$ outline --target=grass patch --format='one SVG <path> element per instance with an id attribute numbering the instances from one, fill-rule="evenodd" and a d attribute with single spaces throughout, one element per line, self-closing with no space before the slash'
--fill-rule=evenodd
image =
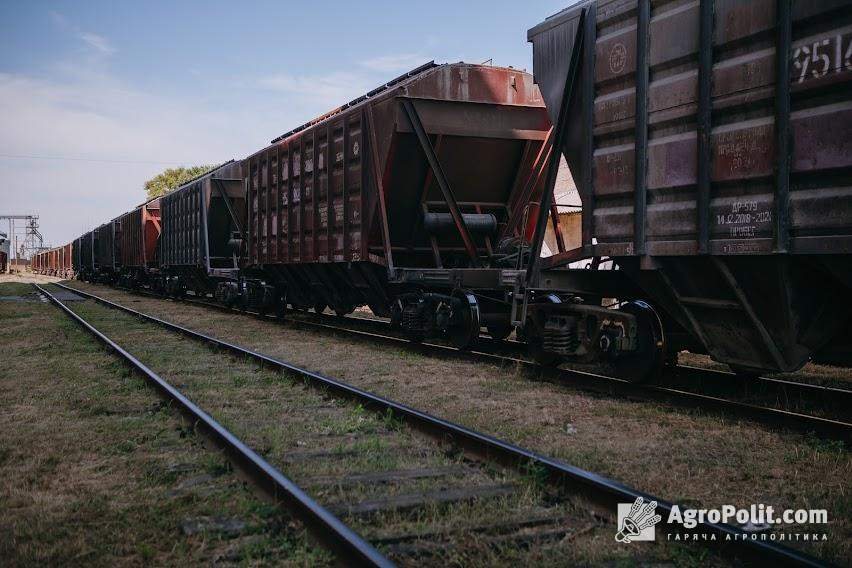
<path id="1" fill-rule="evenodd" d="M 328 554 L 309 545 L 300 529 L 288 521 L 257 513 L 265 506 L 236 475 L 217 452 L 208 450 L 183 424 L 181 418 L 158 398 L 157 394 L 55 307 L 40 303 L 0 302 L 0 339 L 8 355 L 0 369 L 0 428 L 4 435 L 0 451 L 0 502 L 4 511 L 0 523 L 0 555 L 3 566 L 70 565 L 199 565 L 216 563 L 227 557 L 238 563 L 245 559 L 261 558 L 268 564 L 327 566 L 332 560 Z M 183 520 L 208 515 L 243 518 L 252 534 L 235 538 L 208 533 L 185 536 L 179 529 Z M 214 472 L 209 488 L 188 490 L 184 496 L 174 496 L 174 488 L 208 468 Z M 9 284 L 0 284 L 0 295 L 9 293 Z"/>

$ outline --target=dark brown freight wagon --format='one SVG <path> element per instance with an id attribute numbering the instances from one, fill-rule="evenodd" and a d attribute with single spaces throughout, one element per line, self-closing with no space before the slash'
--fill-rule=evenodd
<path id="1" fill-rule="evenodd" d="M 566 101 L 569 125 L 560 143 L 583 200 L 583 248 L 546 259 L 542 266 L 552 268 L 581 257 L 610 257 L 643 288 L 649 298 L 716 359 L 738 368 L 793 371 L 833 341 L 847 340 L 840 332 L 850 315 L 848 298 L 852 277 L 852 2 L 825 0 L 799 1 L 751 0 L 670 1 L 603 0 L 584 3 L 557 14 L 529 31 L 534 51 L 534 74 L 553 119 Z M 574 84 L 572 100 L 562 101 L 565 84 Z"/>
<path id="2" fill-rule="evenodd" d="M 121 234 L 120 226 L 117 226 L 116 220 L 112 220 L 95 229 L 97 246 L 95 248 L 95 260 L 97 268 L 97 279 L 102 282 L 109 283 L 113 282 L 116 276 L 117 271 L 120 267 L 118 263 Z"/>
<path id="3" fill-rule="evenodd" d="M 82 239 L 85 238 L 81 236 L 75 239 L 71 244 L 72 256 L 71 265 L 72 263 L 72 272 L 74 276 L 79 277 L 81 273 L 82 255 Z"/>
<path id="4" fill-rule="evenodd" d="M 414 334 L 447 328 L 453 302 L 461 298 L 467 311 L 474 296 L 458 290 L 477 290 L 482 325 L 488 325 L 489 290 L 498 290 L 500 320 L 489 325 L 511 331 L 502 287 L 511 287 L 516 275 L 509 251 L 501 251 L 498 237 L 512 223 L 519 226 L 526 203 L 519 197 L 534 195 L 542 186 L 532 174 L 551 125 L 531 76 L 522 70 L 459 63 L 440 65 L 430 63 L 398 78 L 337 109 L 274 140 L 272 145 L 246 159 L 242 165 L 248 187 L 248 265 L 263 274 L 280 302 L 321 309 L 328 305 L 341 314 L 367 303 L 377 314 L 390 315 Z M 469 333 L 479 334 L 479 322 L 467 326 Z M 444 295 L 419 293 L 426 288 Z M 532 177 L 536 187 L 524 187 Z M 454 289 L 459 298 L 449 301 Z"/>
<path id="5" fill-rule="evenodd" d="M 96 253 L 98 246 L 98 230 L 93 230 L 80 237 L 80 263 L 78 271 L 78 279 L 88 281 L 94 281 L 96 277 L 98 268 L 97 257 Z"/>
<path id="6" fill-rule="evenodd" d="M 174 295 L 181 295 L 188 289 L 204 294 L 215 291 L 218 283 L 232 282 L 238 275 L 245 220 L 245 192 L 239 162 L 230 161 L 188 182 L 160 199 L 160 237 L 158 246 L 160 267 L 159 277 L 153 283 L 155 287 Z"/>

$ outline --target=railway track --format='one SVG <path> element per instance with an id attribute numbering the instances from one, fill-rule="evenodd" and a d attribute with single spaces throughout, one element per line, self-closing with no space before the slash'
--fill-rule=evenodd
<path id="1" fill-rule="evenodd" d="M 640 498 L 657 502 L 657 512 L 662 518 L 659 527 L 671 533 L 697 535 L 697 540 L 711 544 L 716 551 L 749 561 L 787 565 L 820 565 L 820 561 L 799 551 L 751 537 L 738 527 L 700 521 L 693 530 L 667 521 L 673 504 L 565 463 L 441 419 L 411 407 L 381 397 L 320 374 L 164 320 L 80 290 L 57 285 L 101 304 L 162 328 L 300 379 L 332 399 L 346 400 L 381 417 L 387 417 L 428 439 L 433 455 L 456 456 L 454 464 L 390 472 L 366 472 L 320 480 L 325 487 L 341 487 L 360 482 L 392 484 L 401 480 L 447 475 L 445 467 L 463 479 L 462 486 L 446 490 L 331 505 L 326 509 L 305 506 L 306 495 L 291 482 L 269 485 L 273 467 L 241 443 L 231 443 L 245 455 L 257 457 L 249 463 L 277 496 L 278 486 L 287 491 L 284 505 L 293 504 L 292 495 L 304 495 L 304 499 L 295 501 L 296 512 L 311 519 L 322 518 L 318 531 L 339 550 L 355 550 L 359 560 L 368 565 L 386 565 L 387 558 L 377 557 L 367 543 L 339 520 L 316 513 L 332 511 L 372 536 L 365 538 L 399 562 L 418 564 L 454 544 L 455 533 L 488 535 L 487 542 L 504 545 L 519 541 L 558 546 L 596 528 L 594 522 L 609 521 L 610 529 L 616 528 L 612 522 L 617 503 L 628 503 Z M 388 507 L 395 512 L 430 508 L 472 498 L 476 501 L 514 503 L 510 517 L 492 510 L 492 521 L 484 526 L 430 529 L 413 534 L 394 534 L 374 525 L 388 519 Z M 183 410 L 193 409 L 210 420 L 201 422 L 216 435 L 229 442 L 226 430 L 129 353 L 41 287 L 36 287 L 97 337 L 143 373 L 162 391 L 179 401 Z M 547 488 L 534 493 L 536 501 L 513 502 L 531 472 L 535 472 L 535 483 Z M 477 476 L 488 482 L 466 485 L 468 478 Z M 326 407 L 309 409 L 310 416 L 330 409 Z M 285 415 L 298 414 L 298 409 L 288 408 Z M 276 422 L 287 418 L 276 412 Z M 396 448 L 401 453 L 411 448 Z M 337 456 L 349 456 L 345 450 Z M 329 527 L 336 528 L 329 537 Z"/>
<path id="2" fill-rule="evenodd" d="M 666 371 L 659 385 L 639 385 L 615 378 L 572 369 L 544 368 L 521 356 L 522 343 L 482 338 L 473 349 L 461 350 L 451 346 L 432 342 L 414 343 L 392 331 L 387 321 L 353 316 L 341 317 L 288 310 L 287 322 L 305 328 L 336 332 L 370 341 L 401 347 L 427 355 L 485 362 L 491 364 L 516 366 L 536 380 L 545 380 L 581 391 L 642 401 L 658 402 L 679 407 L 721 413 L 779 428 L 814 434 L 826 438 L 852 442 L 852 421 L 849 414 L 852 407 L 852 391 L 766 377 L 743 378 L 731 373 L 679 365 Z M 204 299 L 188 297 L 179 301 L 275 321 L 275 316 L 230 308 Z M 154 298 L 164 298 L 146 291 L 136 291 Z"/>
<path id="3" fill-rule="evenodd" d="M 72 310 L 55 296 L 38 284 L 33 284 L 35 288 L 109 349 L 116 354 L 138 372 L 164 397 L 175 404 L 182 413 L 205 431 L 209 438 L 226 451 L 230 459 L 252 478 L 256 485 L 277 502 L 281 503 L 309 528 L 313 535 L 336 554 L 353 559 L 357 564 L 369 566 L 391 566 L 393 565 L 358 535 L 315 501 L 303 490 L 174 386 L 143 363 L 129 352 Z"/>

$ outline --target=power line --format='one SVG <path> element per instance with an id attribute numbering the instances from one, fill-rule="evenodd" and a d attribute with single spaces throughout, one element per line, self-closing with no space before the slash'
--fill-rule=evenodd
<path id="1" fill-rule="evenodd" d="M 0 158 L 21 159 L 55 160 L 64 161 L 98 162 L 111 163 L 142 164 L 165 165 L 181 165 L 189 162 L 165 161 L 127 160 L 117 159 L 102 159 L 62 156 L 48 156 L 28 155 L 6 154 L 0 154 Z"/>

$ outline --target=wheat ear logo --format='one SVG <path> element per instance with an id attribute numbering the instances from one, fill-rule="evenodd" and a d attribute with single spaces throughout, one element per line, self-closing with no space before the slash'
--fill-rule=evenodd
<path id="1" fill-rule="evenodd" d="M 644 502 L 643 497 L 637 497 L 634 503 L 618 503 L 618 515 L 619 531 L 615 537 L 616 542 L 628 543 L 635 541 L 650 541 L 655 539 L 654 526 L 661 520 L 661 516 L 654 514 L 657 502 L 653 501 L 643 506 Z"/>

